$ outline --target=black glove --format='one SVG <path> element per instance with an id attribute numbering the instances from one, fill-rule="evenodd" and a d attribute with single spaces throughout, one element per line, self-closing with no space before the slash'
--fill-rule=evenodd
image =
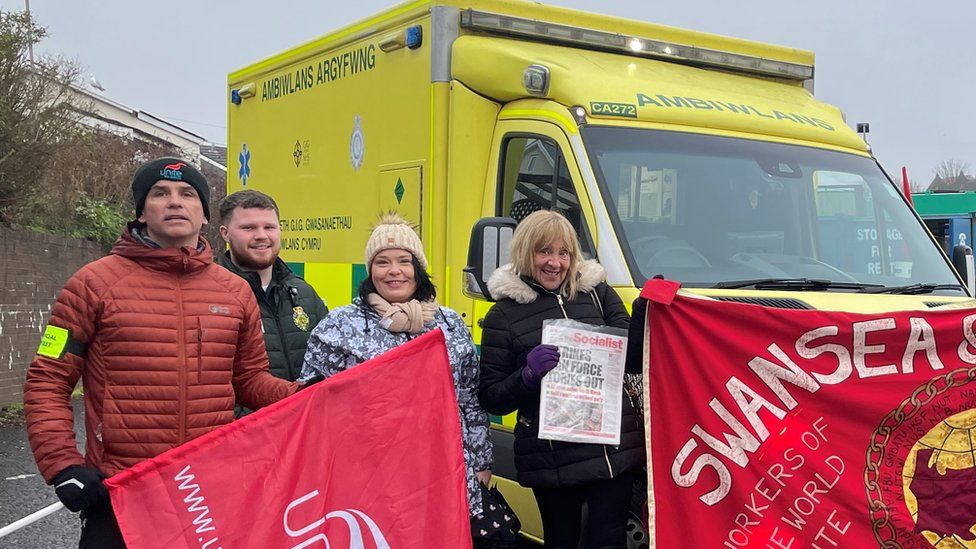
<path id="1" fill-rule="evenodd" d="M 108 498 L 108 493 L 102 481 L 106 477 L 99 470 L 79 465 L 73 465 L 60 472 L 53 480 L 56 495 L 66 508 L 73 512 L 83 511 L 99 503 Z"/>

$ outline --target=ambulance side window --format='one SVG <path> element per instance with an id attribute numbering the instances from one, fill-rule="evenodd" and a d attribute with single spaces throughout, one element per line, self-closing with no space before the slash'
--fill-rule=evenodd
<path id="1" fill-rule="evenodd" d="M 528 135 L 508 136 L 503 143 L 502 157 L 499 175 L 499 192 L 496 207 L 496 215 L 512 218 L 519 222 L 533 212 L 542 209 L 555 209 L 564 214 L 576 230 L 583 250 L 583 255 L 588 258 L 594 257 L 592 241 L 586 228 L 579 201 L 564 158 L 555 142 L 544 137 Z"/>

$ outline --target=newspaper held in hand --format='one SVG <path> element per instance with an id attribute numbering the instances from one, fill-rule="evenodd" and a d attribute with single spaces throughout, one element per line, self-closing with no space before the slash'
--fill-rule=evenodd
<path id="1" fill-rule="evenodd" d="M 622 391 L 627 341 L 626 330 L 604 326 L 595 326 L 571 320 L 546 320 L 543 324 L 542 343 L 554 345 L 560 349 L 560 363 L 543 378 L 541 386 L 539 439 L 619 445 L 622 407 Z"/>

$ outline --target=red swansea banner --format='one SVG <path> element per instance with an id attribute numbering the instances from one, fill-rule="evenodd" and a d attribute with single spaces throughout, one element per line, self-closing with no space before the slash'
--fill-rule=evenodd
<path id="1" fill-rule="evenodd" d="M 437 330 L 206 435 L 120 473 L 106 482 L 127 546 L 206 549 L 258 547 L 402 548 L 471 547 L 458 410 L 443 335 Z"/>
<path id="2" fill-rule="evenodd" d="M 656 279 L 645 286 L 642 296 L 648 298 L 649 363 L 646 370 L 645 405 L 649 413 L 649 499 L 652 535 L 657 547 L 758 548 L 784 549 L 960 547 L 976 547 L 976 318 L 976 308 L 864 314 L 778 309 L 678 295 L 676 283 Z"/>

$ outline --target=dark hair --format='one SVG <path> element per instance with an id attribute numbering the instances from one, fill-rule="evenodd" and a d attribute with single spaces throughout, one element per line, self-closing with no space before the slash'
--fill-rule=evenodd
<path id="1" fill-rule="evenodd" d="M 413 298 L 421 302 L 436 299 L 436 289 L 429 274 L 421 266 L 416 257 L 411 254 L 411 263 L 414 269 L 414 274 L 417 286 Z M 367 275 L 362 281 L 359 287 L 359 296 L 364 307 L 368 307 L 368 295 L 372 293 L 378 293 L 376 288 L 371 279 L 371 275 L 367 270 Z"/>
<path id="2" fill-rule="evenodd" d="M 226 225 L 229 221 L 233 214 L 234 210 L 240 207 L 246 209 L 257 208 L 271 210 L 275 211 L 276 217 L 280 217 L 280 211 L 276 203 L 270 196 L 255 190 L 243 190 L 231 194 L 227 196 L 220 202 L 219 209 L 219 217 L 221 225 Z"/>

